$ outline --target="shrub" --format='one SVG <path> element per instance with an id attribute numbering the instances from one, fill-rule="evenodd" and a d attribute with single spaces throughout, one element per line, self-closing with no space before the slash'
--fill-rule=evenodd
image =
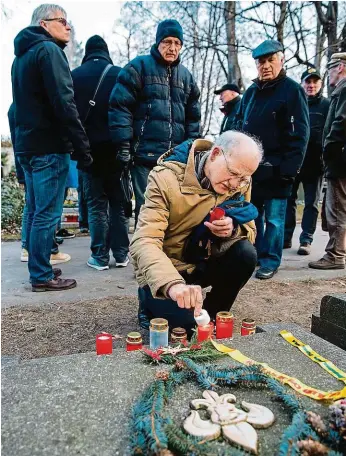
<path id="1" fill-rule="evenodd" d="M 2 178 L 1 185 L 1 216 L 2 230 L 12 234 L 20 232 L 21 228 L 23 210 L 25 202 L 25 197 L 24 190 L 19 185 L 14 171 L 11 171 L 8 176 Z"/>

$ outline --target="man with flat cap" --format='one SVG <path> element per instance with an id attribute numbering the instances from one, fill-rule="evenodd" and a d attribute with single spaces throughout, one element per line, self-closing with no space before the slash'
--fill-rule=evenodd
<path id="1" fill-rule="evenodd" d="M 304 71 L 301 77 L 301 84 L 307 96 L 308 100 L 310 124 L 310 135 L 306 154 L 300 172 L 297 176 L 293 185 L 292 193 L 288 199 L 286 212 L 285 231 L 284 248 L 292 248 L 292 238 L 296 225 L 296 204 L 299 185 L 302 183 L 304 192 L 304 209 L 301 226 L 302 230 L 299 240 L 300 244 L 297 254 L 302 255 L 308 255 L 311 251 L 311 246 L 316 227 L 319 211 L 318 203 L 320 199 L 323 176 L 322 143 L 323 130 L 327 117 L 329 106 L 329 100 L 322 96 L 322 80 L 319 72 L 315 67 L 311 67 Z"/>
<path id="2" fill-rule="evenodd" d="M 323 159 L 325 167 L 325 176 L 327 180 L 326 207 L 326 216 L 329 235 L 329 240 L 325 250 L 325 254 L 320 260 L 308 263 L 310 268 L 327 270 L 332 269 L 344 269 L 346 260 L 346 52 L 333 54 L 327 65 L 330 86 L 334 88 L 331 96 L 331 100 L 327 118 L 324 129 L 323 136 Z"/>
<path id="3" fill-rule="evenodd" d="M 304 157 L 309 136 L 309 115 L 307 101 L 303 88 L 297 83 L 287 76 L 283 68 L 284 62 L 283 47 L 280 42 L 273 40 L 266 40 L 255 49 L 252 54 L 256 64 L 258 76 L 244 94 L 236 117 L 236 127 L 259 138 L 263 144 L 264 158 L 253 176 L 252 201 L 257 207 L 259 215 L 256 221 L 257 234 L 256 243 L 259 267 L 255 276 L 260 279 L 271 279 L 280 266 L 284 239 L 284 230 L 287 199 L 291 193 L 294 180 L 300 169 Z"/>
<path id="4" fill-rule="evenodd" d="M 159 23 L 156 35 L 156 42 L 152 47 L 149 55 L 138 56 L 127 64 L 120 73 L 110 98 L 109 115 L 109 125 L 112 141 L 118 150 L 118 160 L 126 163 L 132 161 L 131 174 L 136 203 L 135 210 L 135 222 L 136 226 L 140 209 L 144 201 L 144 197 L 149 173 L 157 163 L 158 158 L 165 152 L 188 139 L 197 139 L 200 135 L 200 92 L 192 75 L 186 67 L 181 64 L 180 55 L 183 44 L 183 29 L 177 20 L 168 19 Z"/>
<path id="5" fill-rule="evenodd" d="M 220 88 L 214 91 L 214 95 L 220 95 L 219 98 L 222 104 L 221 111 L 224 115 L 224 118 L 221 125 L 220 134 L 226 131 L 231 130 L 234 119 L 240 104 L 241 99 L 240 95 L 240 91 L 239 87 L 235 84 L 227 83 Z"/>

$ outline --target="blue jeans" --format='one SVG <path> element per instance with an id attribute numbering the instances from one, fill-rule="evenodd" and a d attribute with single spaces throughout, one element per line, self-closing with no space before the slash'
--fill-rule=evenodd
<path id="1" fill-rule="evenodd" d="M 259 267 L 264 267 L 274 271 L 279 268 L 281 262 L 284 239 L 285 218 L 287 202 L 287 199 L 266 199 L 264 200 L 256 200 L 252 201 L 258 209 L 259 215 L 255 221 L 256 223 L 257 235 L 255 245 L 257 251 Z"/>
<path id="2" fill-rule="evenodd" d="M 285 242 L 291 242 L 296 225 L 296 206 L 298 189 L 301 182 L 304 190 L 304 203 L 305 203 L 301 226 L 302 228 L 302 232 L 299 239 L 300 244 L 305 243 L 311 244 L 313 240 L 313 236 L 315 232 L 319 211 L 318 205 L 321 194 L 322 180 L 322 176 L 318 176 L 307 179 L 301 179 L 298 174 L 293 186 L 291 195 L 288 199 L 287 203 L 285 227 L 285 234 L 284 238 Z"/>
<path id="3" fill-rule="evenodd" d="M 135 196 L 135 226 L 137 226 L 138 217 L 140 210 L 141 206 L 144 204 L 145 200 L 144 195 L 147 185 L 148 177 L 150 172 L 152 168 L 141 165 L 134 165 L 131 169 L 131 176 L 134 194 Z"/>
<path id="4" fill-rule="evenodd" d="M 30 280 L 32 284 L 41 284 L 53 279 L 53 272 L 50 263 L 50 257 L 56 228 L 62 209 L 66 179 L 69 167 L 70 154 L 48 154 L 40 156 L 19 156 L 20 163 L 24 170 L 26 187 L 27 217 L 26 240 L 29 256 L 28 267 L 30 275 Z"/>
<path id="5" fill-rule="evenodd" d="M 116 174 L 110 174 L 106 176 L 93 176 L 91 173 L 83 172 L 83 183 L 88 205 L 89 227 L 91 239 L 91 256 L 103 266 L 108 265 L 110 258 L 109 252 L 111 248 L 115 261 L 122 262 L 126 259 L 129 249 L 129 239 L 128 234 L 129 218 L 125 217 L 119 182 L 119 176 Z"/>

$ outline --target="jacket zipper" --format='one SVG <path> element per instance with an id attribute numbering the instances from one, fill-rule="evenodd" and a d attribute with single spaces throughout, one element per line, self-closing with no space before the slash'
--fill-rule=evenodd
<path id="1" fill-rule="evenodd" d="M 134 148 L 134 152 L 135 154 L 139 146 L 142 135 L 143 136 L 145 128 L 146 123 L 149 118 L 149 113 L 151 108 L 151 104 L 148 104 L 147 113 L 144 120 L 143 124 L 142 124 L 139 136 Z"/>
<path id="2" fill-rule="evenodd" d="M 292 131 L 295 132 L 294 121 L 294 116 L 291 116 Z"/>
<path id="3" fill-rule="evenodd" d="M 170 66 L 168 66 L 167 73 L 168 90 L 169 102 L 169 145 L 168 149 L 171 149 L 172 141 L 172 109 L 171 90 L 171 82 L 170 80 L 172 75 Z"/>

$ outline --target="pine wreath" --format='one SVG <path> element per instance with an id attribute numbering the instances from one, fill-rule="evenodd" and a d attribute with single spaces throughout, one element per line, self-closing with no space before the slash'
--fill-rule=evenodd
<path id="1" fill-rule="evenodd" d="M 204 389 L 214 390 L 218 386 L 258 386 L 267 388 L 275 395 L 275 399 L 282 402 L 286 407 L 291 416 L 291 423 L 282 434 L 279 448 L 276 453 L 280 456 L 291 456 L 303 454 L 307 456 L 323 454 L 330 456 L 343 456 L 337 451 L 340 447 L 335 432 L 331 427 L 320 432 L 321 424 L 305 412 L 297 397 L 288 391 L 281 383 L 265 374 L 259 366 L 243 366 L 228 368 L 212 365 L 198 364 L 189 357 L 190 353 L 179 353 L 178 357 L 171 356 L 164 359 L 157 360 L 155 355 L 145 353 L 153 360 L 176 364 L 171 370 L 165 369 L 157 372 L 155 380 L 151 384 L 143 393 L 133 408 L 131 420 L 131 454 L 149 456 L 171 456 L 175 455 L 198 456 L 212 456 L 219 455 L 246 456 L 247 452 L 232 446 L 224 449 L 218 448 L 213 443 L 187 435 L 180 427 L 176 425 L 165 409 L 173 393 L 175 387 L 189 381 L 194 381 Z M 204 345 L 204 354 L 207 359 L 213 358 L 209 352 L 208 342 Z M 316 449 L 325 448 L 325 453 L 317 453 Z M 200 355 L 201 360 L 205 357 Z"/>

